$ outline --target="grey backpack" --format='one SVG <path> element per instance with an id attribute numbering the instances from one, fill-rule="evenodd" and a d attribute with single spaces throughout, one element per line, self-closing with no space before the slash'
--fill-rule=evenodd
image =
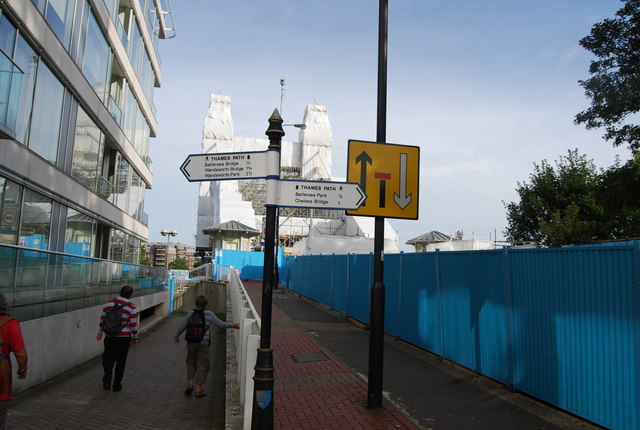
<path id="1" fill-rule="evenodd" d="M 114 304 L 106 313 L 103 319 L 103 331 L 106 335 L 111 336 L 115 336 L 119 335 L 123 328 L 122 323 L 122 311 L 125 305 L 120 304 L 116 298 L 113 298 Z"/>

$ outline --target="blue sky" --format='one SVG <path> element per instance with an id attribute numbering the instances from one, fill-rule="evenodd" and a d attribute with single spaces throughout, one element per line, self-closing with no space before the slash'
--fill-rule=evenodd
<path id="1" fill-rule="evenodd" d="M 399 235 L 400 250 L 411 251 L 405 241 L 435 229 L 449 235 L 463 229 L 466 238 L 502 239 L 506 223 L 504 203 L 517 200 L 516 183 L 528 180 L 534 162 L 554 161 L 576 147 L 602 168 L 612 165 L 617 154 L 626 159 L 630 153 L 625 149 L 615 149 L 601 138 L 602 132 L 573 125 L 574 116 L 590 104 L 577 80 L 586 79 L 592 55 L 579 46 L 578 40 L 588 34 L 593 24 L 613 15 L 623 4 L 617 0 L 484 0 L 389 0 L 388 91 L 387 143 L 421 146 L 420 208 L 418 220 L 389 220 Z M 188 154 L 200 152 L 203 123 L 211 93 L 230 96 L 236 136 L 263 137 L 271 111 L 280 107 L 280 76 L 286 78 L 286 95 L 281 113 L 286 123 L 301 122 L 306 104 L 316 103 L 327 106 L 333 130 L 333 176 L 345 178 L 347 140 L 376 140 L 378 0 L 173 0 L 172 5 L 177 37 L 161 41 L 162 85 L 154 94 L 160 129 L 151 146 L 154 187 L 147 194 L 145 209 L 149 215 L 150 241 L 164 241 L 160 229 L 178 230 L 177 243 L 194 244 L 197 211 L 198 183 L 188 183 L 178 168 Z M 296 140 L 293 128 L 287 137 Z"/>

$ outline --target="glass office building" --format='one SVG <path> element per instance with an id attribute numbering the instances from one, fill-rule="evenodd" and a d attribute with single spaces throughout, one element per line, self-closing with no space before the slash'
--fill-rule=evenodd
<path id="1" fill-rule="evenodd" d="M 169 0 L 3 0 L 0 4 L 0 244 L 138 264 L 140 245 L 148 239 L 147 217 L 144 211 L 145 190 L 152 186 L 151 161 L 148 156 L 150 139 L 156 135 L 157 124 L 153 102 L 153 89 L 160 86 L 161 78 L 158 40 L 174 36 Z"/>

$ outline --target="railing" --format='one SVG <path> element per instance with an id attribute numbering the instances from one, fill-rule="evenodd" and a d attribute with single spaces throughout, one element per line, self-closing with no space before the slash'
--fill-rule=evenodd
<path id="1" fill-rule="evenodd" d="M 208 263 L 195 268 L 189 272 L 189 279 L 208 280 L 213 280 L 213 263 Z"/>
<path id="2" fill-rule="evenodd" d="M 122 126 L 122 111 L 121 109 L 115 100 L 111 95 L 109 95 L 108 100 L 108 109 L 111 115 L 119 126 Z"/>
<path id="3" fill-rule="evenodd" d="M 228 272 L 229 294 L 231 301 L 233 320 L 240 323 L 240 329 L 234 332 L 236 348 L 236 355 L 238 366 L 237 378 L 240 389 L 240 407 L 244 410 L 243 415 L 244 419 L 243 429 L 250 429 L 253 403 L 253 378 L 260 338 L 260 318 L 247 293 L 235 269 L 231 266 Z"/>
<path id="4" fill-rule="evenodd" d="M 158 16 L 160 24 L 160 38 L 167 39 L 175 37 L 175 26 L 172 13 L 171 4 L 169 0 L 156 0 L 156 7 L 158 11 Z"/>
<path id="5" fill-rule="evenodd" d="M 98 179 L 97 189 L 97 193 L 99 196 L 113 204 L 115 204 L 115 192 L 116 190 L 114 185 L 110 183 L 107 179 L 102 176 L 99 176 Z"/>
<path id="6" fill-rule="evenodd" d="M 119 293 L 121 287 L 127 284 L 133 286 L 135 297 L 168 290 L 167 270 L 163 269 L 61 253 L 0 244 L 0 291 L 4 294 L 11 306 L 11 315 L 21 321 L 26 321 L 98 305 Z"/>

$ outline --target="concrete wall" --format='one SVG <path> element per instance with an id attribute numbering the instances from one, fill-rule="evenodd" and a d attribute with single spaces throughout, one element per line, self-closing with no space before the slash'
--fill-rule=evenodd
<path id="1" fill-rule="evenodd" d="M 208 299 L 207 309 L 211 310 L 220 317 L 226 315 L 227 309 L 227 284 L 223 283 L 208 281 L 203 281 L 183 289 L 175 294 L 174 303 L 174 312 L 187 312 L 195 307 L 195 298 L 199 295 L 205 295 Z"/>
<path id="2" fill-rule="evenodd" d="M 24 380 L 14 379 L 14 393 L 18 393 L 48 380 L 74 368 L 102 354 L 103 350 L 103 341 L 96 341 L 95 337 L 98 332 L 99 320 L 103 305 L 92 307 L 42 318 L 21 322 L 21 326 L 29 358 L 29 376 Z M 140 311 L 155 307 L 154 315 L 140 322 L 140 331 L 144 332 L 169 314 L 169 291 L 138 297 L 134 296 L 131 300 Z M 16 365 L 14 359 L 14 370 Z"/>

